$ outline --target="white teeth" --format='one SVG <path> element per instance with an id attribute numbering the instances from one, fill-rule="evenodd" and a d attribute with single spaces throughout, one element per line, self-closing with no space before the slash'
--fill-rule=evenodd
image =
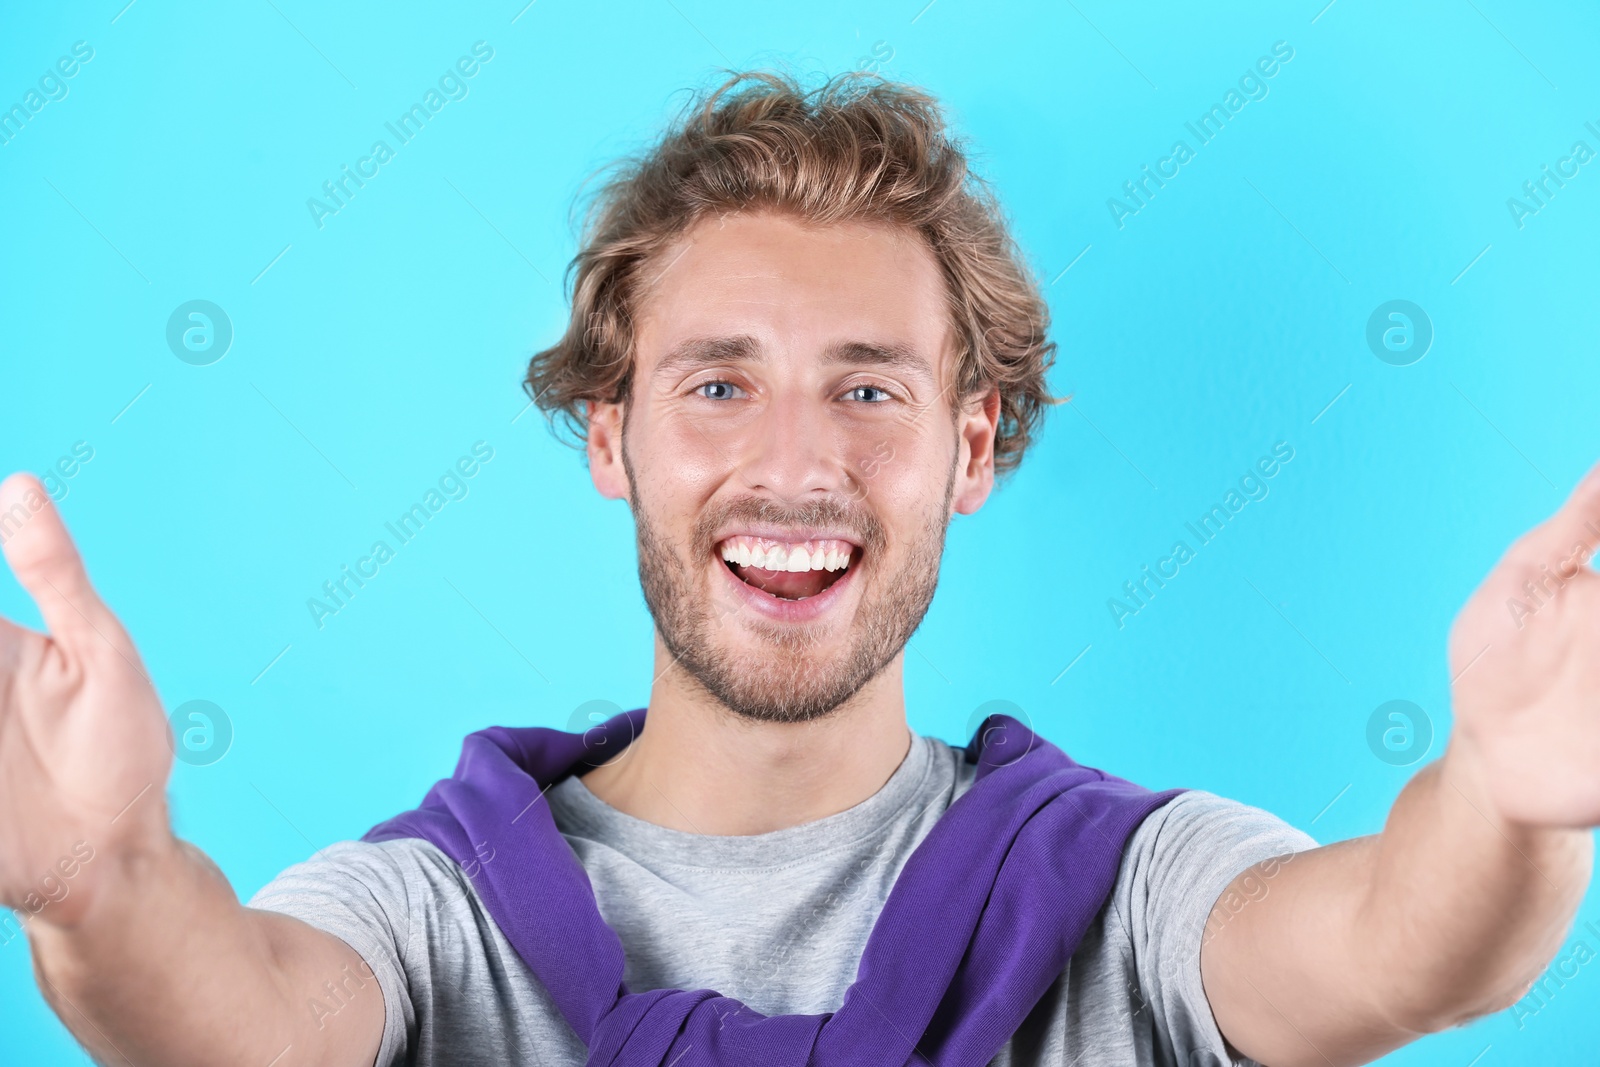
<path id="1" fill-rule="evenodd" d="M 738 535 L 729 538 L 720 545 L 720 554 L 724 560 L 740 566 L 798 573 L 813 570 L 837 571 L 849 567 L 854 548 L 847 542 L 835 539 L 824 539 L 799 543 L 776 542 L 746 535 Z"/>

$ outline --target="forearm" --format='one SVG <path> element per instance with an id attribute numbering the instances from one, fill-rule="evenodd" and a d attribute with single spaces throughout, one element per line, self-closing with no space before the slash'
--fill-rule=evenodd
<path id="1" fill-rule="evenodd" d="M 1357 912 L 1353 937 L 1365 948 L 1367 979 L 1391 1021 L 1413 1031 L 1432 1032 L 1508 1006 L 1523 993 L 1556 952 L 1587 889 L 1594 855 L 1591 830 L 1526 826 L 1500 816 L 1491 801 L 1481 766 L 1469 742 L 1456 738 L 1444 757 L 1417 774 L 1397 801 L 1373 854 L 1369 885 Z"/>
<path id="2" fill-rule="evenodd" d="M 382 1025 L 382 998 L 372 974 L 342 942 L 288 918 L 243 908 L 223 876 L 199 850 L 167 836 L 110 858 L 87 910 L 69 927 L 38 920 L 29 927 L 40 989 L 69 1028 L 101 1063 L 188 1067 L 220 1063 L 365 1067 L 373 1062 Z M 326 1000 L 325 980 L 347 989 L 348 1007 L 332 1019 L 308 1009 L 312 996 Z"/>
<path id="3" fill-rule="evenodd" d="M 1512 1004 L 1555 953 L 1587 886 L 1593 851 L 1590 831 L 1535 829 L 1505 821 L 1484 798 L 1473 754 L 1463 745 L 1417 774 L 1398 797 L 1382 833 L 1314 849 L 1277 869 L 1266 890 L 1220 927 L 1202 951 L 1203 981 L 1220 1029 L 1241 1052 L 1273 1067 L 1322 1067 L 1366 1063 L 1420 1036 Z"/>

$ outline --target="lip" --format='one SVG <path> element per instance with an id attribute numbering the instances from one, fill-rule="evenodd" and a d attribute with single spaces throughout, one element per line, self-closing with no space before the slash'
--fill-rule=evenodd
<path id="1" fill-rule="evenodd" d="M 815 620 L 830 611 L 842 598 L 853 584 L 860 565 L 859 558 L 854 558 L 842 575 L 820 593 L 800 600 L 786 600 L 761 591 L 741 580 L 718 556 L 712 563 L 723 575 L 741 604 L 765 618 L 785 623 L 801 623 Z M 763 536 L 752 532 L 751 536 Z"/>

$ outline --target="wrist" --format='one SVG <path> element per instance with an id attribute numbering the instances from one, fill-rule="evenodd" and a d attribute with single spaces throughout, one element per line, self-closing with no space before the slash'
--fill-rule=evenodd
<path id="1" fill-rule="evenodd" d="M 1436 769 L 1439 789 L 1444 793 L 1443 802 L 1468 805 L 1496 829 L 1513 831 L 1518 834 L 1526 832 L 1526 825 L 1506 816 L 1495 799 L 1489 770 L 1478 741 L 1465 728 L 1453 731 Z"/>
<path id="2" fill-rule="evenodd" d="M 84 835 L 42 880 L 30 913 L 30 929 L 38 936 L 89 934 L 122 921 L 123 913 L 169 885 L 183 861 L 180 842 L 171 833 L 164 802 L 158 801 L 117 827 L 115 835 Z"/>
<path id="3" fill-rule="evenodd" d="M 1563 859 L 1576 852 L 1588 853 L 1591 849 L 1591 834 L 1585 829 L 1551 825 L 1521 817 L 1500 800 L 1519 784 L 1496 780 L 1492 762 L 1486 759 L 1482 741 L 1469 730 L 1452 731 L 1445 753 L 1436 766 L 1436 783 L 1441 805 L 1463 806 L 1471 811 L 1466 820 L 1483 825 L 1485 836 L 1494 843 L 1514 849 L 1535 868 L 1544 869 L 1544 858 L 1554 859 L 1559 867 Z"/>

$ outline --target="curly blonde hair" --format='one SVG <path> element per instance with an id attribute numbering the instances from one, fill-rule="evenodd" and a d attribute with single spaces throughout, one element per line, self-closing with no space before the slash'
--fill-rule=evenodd
<path id="1" fill-rule="evenodd" d="M 1001 475 L 1017 467 L 1048 405 L 1061 402 L 1046 391 L 1045 374 L 1055 359 L 1047 306 L 1007 229 L 999 204 L 986 183 L 969 169 L 961 144 L 948 133 L 937 101 L 915 88 L 861 72 L 839 75 L 808 91 L 792 75 L 761 71 L 736 73 L 717 88 L 694 99 L 655 145 L 616 164 L 588 207 L 579 250 L 568 268 L 571 315 L 562 339 L 532 356 L 523 386 L 553 424 L 558 414 L 581 443 L 586 402 L 626 403 L 632 386 L 633 308 L 646 263 L 705 214 L 778 209 L 810 222 L 881 221 L 912 229 L 924 238 L 941 267 L 958 344 L 955 407 L 994 386 L 1001 397 L 994 464 Z"/>

